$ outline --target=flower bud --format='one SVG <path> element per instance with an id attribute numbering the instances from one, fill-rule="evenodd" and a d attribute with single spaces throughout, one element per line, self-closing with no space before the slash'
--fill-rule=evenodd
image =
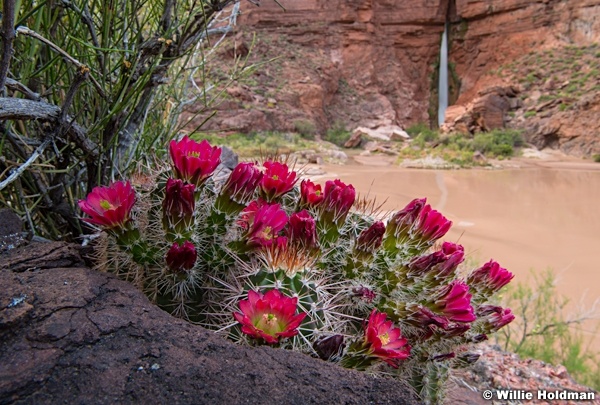
<path id="1" fill-rule="evenodd" d="M 354 249 L 365 252 L 373 252 L 377 250 L 381 245 L 383 240 L 383 236 L 385 232 L 385 226 L 382 221 L 377 221 L 368 228 L 362 231 L 359 236 Z"/>
<path id="2" fill-rule="evenodd" d="M 452 222 L 446 219 L 442 214 L 437 211 L 432 209 L 430 205 L 425 205 L 419 214 L 415 230 L 420 237 L 420 241 L 425 242 L 432 243 L 446 234 L 452 225 Z"/>
<path id="3" fill-rule="evenodd" d="M 168 266 L 174 273 L 180 273 L 191 269 L 194 267 L 197 257 L 197 253 L 194 245 L 189 241 L 187 241 L 182 244 L 175 242 L 171 247 L 167 253 L 165 259 Z"/>
<path id="4" fill-rule="evenodd" d="M 184 183 L 182 180 L 169 178 L 167 181 L 165 191 L 165 198 L 163 202 L 163 214 L 174 222 L 178 222 L 180 218 L 188 218 L 193 216 L 195 205 L 194 191 L 195 189 L 194 185 L 188 183 Z"/>
<path id="5" fill-rule="evenodd" d="M 472 322 L 476 319 L 471 304 L 471 294 L 468 293 L 470 287 L 459 281 L 453 281 L 453 282 L 443 287 L 438 293 L 439 298 L 435 301 L 435 307 L 452 321 L 459 322 Z"/>
<path id="6" fill-rule="evenodd" d="M 303 210 L 290 216 L 287 233 L 291 243 L 292 243 L 299 247 L 306 249 L 311 249 L 316 246 L 317 242 L 316 223 L 314 219 L 307 210 Z"/>
<path id="7" fill-rule="evenodd" d="M 487 335 L 485 334 L 479 334 L 475 336 L 470 340 L 474 343 L 480 343 L 489 339 Z"/>
<path id="8" fill-rule="evenodd" d="M 514 276 L 512 273 L 501 267 L 497 262 L 491 260 L 471 273 L 467 279 L 467 283 L 476 289 L 484 291 L 489 295 L 490 295 L 499 290 L 511 281 Z"/>
<path id="9" fill-rule="evenodd" d="M 453 352 L 449 352 L 451 353 L 447 353 L 433 356 L 432 358 L 431 356 L 431 360 L 440 362 L 443 361 L 450 359 L 452 359 L 456 357 L 456 354 Z"/>
<path id="10" fill-rule="evenodd" d="M 342 352 L 345 347 L 344 338 L 342 335 L 335 335 L 320 339 L 314 342 L 313 347 L 316 352 L 321 359 L 326 361 L 333 357 L 333 356 L 338 355 Z"/>
<path id="11" fill-rule="evenodd" d="M 366 287 L 362 286 L 361 287 L 357 287 L 352 289 L 352 292 L 353 296 L 359 298 L 364 301 L 368 303 L 371 303 L 376 297 L 376 293 L 372 290 Z"/>
<path id="12" fill-rule="evenodd" d="M 407 235 L 409 231 L 412 227 L 426 203 L 426 198 L 421 199 L 415 199 L 408 204 L 405 208 L 393 215 L 387 227 L 388 233 L 396 237 L 397 238 L 403 235 Z"/>
<path id="13" fill-rule="evenodd" d="M 428 255 L 415 258 L 408 265 L 408 270 L 407 275 L 412 278 L 423 277 L 430 281 L 434 279 L 439 280 L 443 280 L 454 275 L 455 271 L 458 266 L 464 259 L 464 248 L 460 245 L 448 242 L 444 242 L 441 250 Z"/>
<path id="14" fill-rule="evenodd" d="M 338 226 L 342 225 L 355 200 L 356 194 L 354 187 L 351 185 L 347 185 L 338 179 L 326 182 L 324 196 L 321 206 L 322 212 L 321 217 L 333 222 Z"/>
<path id="15" fill-rule="evenodd" d="M 227 181 L 224 185 L 221 193 L 227 196 L 237 202 L 245 204 L 250 200 L 263 175 L 261 171 L 252 162 L 240 162 L 231 173 Z"/>
<path id="16" fill-rule="evenodd" d="M 194 218 L 195 200 L 194 193 L 195 187 L 193 184 L 185 183 L 179 179 L 173 179 L 169 178 L 167 182 L 165 190 L 165 197 L 163 201 L 163 226 L 172 239 L 168 240 L 180 239 L 177 235 L 185 235 L 189 238 L 191 232 Z"/>
<path id="17" fill-rule="evenodd" d="M 455 364 L 452 366 L 455 368 L 467 367 L 477 362 L 480 357 L 480 354 L 474 353 L 463 353 L 459 355 L 458 355 L 456 359 Z"/>

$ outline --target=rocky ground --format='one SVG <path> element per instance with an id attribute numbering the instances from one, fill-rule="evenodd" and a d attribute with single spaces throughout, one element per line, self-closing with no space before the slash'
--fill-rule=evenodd
<path id="1" fill-rule="evenodd" d="M 22 242 L 20 247 L 7 247 L 0 257 L 0 404 L 111 403 L 238 403 L 406 404 L 419 403 L 402 385 L 395 381 L 349 370 L 297 353 L 264 347 L 252 348 L 235 345 L 202 328 L 172 317 L 151 304 L 146 297 L 132 286 L 110 275 L 86 269 L 77 246 L 59 242 Z M 447 404 L 486 404 L 481 395 L 485 389 L 568 390 L 591 392 L 588 388 L 575 384 L 562 366 L 551 366 L 538 361 L 519 359 L 516 355 L 503 352 L 492 346 L 480 345 L 481 359 L 472 367 L 454 374 L 450 384 Z M 1 211 L 0 223 L 4 225 L 0 237 L 4 242 L 20 233 L 20 225 L 9 212 Z"/>

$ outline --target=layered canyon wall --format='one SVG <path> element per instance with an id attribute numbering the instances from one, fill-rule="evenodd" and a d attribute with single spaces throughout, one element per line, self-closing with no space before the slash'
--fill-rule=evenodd
<path id="1" fill-rule="evenodd" d="M 225 131 L 276 130 L 294 130 L 294 123 L 299 120 L 313 122 L 320 133 L 339 123 L 350 130 L 358 126 L 375 127 L 392 123 L 404 127 L 419 122 L 437 123 L 437 76 L 441 39 L 446 21 L 450 21 L 450 104 L 466 105 L 491 86 L 508 85 L 502 76 L 491 77 L 487 73 L 532 51 L 570 44 L 582 45 L 600 42 L 600 0 L 278 0 L 285 10 L 272 0 L 262 0 L 259 7 L 244 1 L 235 39 L 228 47 L 248 49 L 256 34 L 255 46 L 250 51 L 249 61 L 258 62 L 272 58 L 276 59 L 257 68 L 249 84 L 242 81 L 228 92 L 228 100 L 217 107 L 217 114 L 204 128 Z M 230 48 L 220 52 L 224 59 L 235 54 Z"/>

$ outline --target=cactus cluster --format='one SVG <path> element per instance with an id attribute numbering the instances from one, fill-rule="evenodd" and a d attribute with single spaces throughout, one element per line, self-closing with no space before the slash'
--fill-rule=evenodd
<path id="1" fill-rule="evenodd" d="M 170 143 L 171 170 L 163 170 L 135 190 L 128 181 L 94 189 L 79 207 L 90 216 L 83 220 L 98 226 L 110 236 L 99 250 L 98 266 L 136 284 L 160 307 L 179 317 L 204 326 L 242 343 L 275 345 L 308 353 L 353 369 L 391 372 L 411 384 L 428 403 L 442 402 L 443 385 L 450 369 L 474 363 L 478 356 L 470 351 L 472 344 L 480 342 L 515 318 L 510 310 L 493 305 L 491 297 L 514 277 L 493 260 L 472 271 L 463 268 L 464 247 L 450 242 L 439 243 L 452 224 L 422 199 L 415 199 L 384 223 L 373 215 L 373 203 L 357 198 L 354 187 L 339 180 L 325 182 L 324 186 L 302 179 L 282 159 L 239 163 L 224 182 L 215 181 L 213 174 L 220 161 L 221 149 L 186 137 Z"/>

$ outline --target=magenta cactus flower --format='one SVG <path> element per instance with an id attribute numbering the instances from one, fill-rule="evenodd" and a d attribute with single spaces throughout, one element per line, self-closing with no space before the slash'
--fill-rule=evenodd
<path id="1" fill-rule="evenodd" d="M 426 198 L 422 199 L 416 199 L 412 201 L 402 210 L 398 212 L 393 216 L 388 225 L 388 235 L 392 235 L 397 239 L 402 239 L 410 235 L 418 240 L 422 243 L 432 244 L 447 233 L 453 223 L 446 219 L 442 214 L 437 211 L 432 209 L 430 205 L 426 203 Z"/>
<path id="2" fill-rule="evenodd" d="M 480 317 L 485 318 L 486 322 L 486 331 L 489 333 L 493 333 L 497 331 L 514 320 L 515 318 L 514 314 L 512 313 L 511 309 L 493 305 L 481 305 L 477 310 L 477 315 Z"/>
<path id="3" fill-rule="evenodd" d="M 92 224 L 98 225 L 108 230 L 118 228 L 123 230 L 130 219 L 131 211 L 135 202 L 135 192 L 129 182 L 118 181 L 107 187 L 103 186 L 95 187 L 85 200 L 80 200 L 78 204 L 80 208 L 84 213 L 88 214 L 91 218 L 84 218 L 83 220 Z"/>
<path id="4" fill-rule="evenodd" d="M 426 204 L 420 212 L 418 218 L 415 231 L 420 235 L 420 239 L 424 242 L 428 242 L 432 243 L 445 235 L 451 227 L 452 222 L 446 219 L 442 214 L 435 210 L 433 210 L 429 204 Z"/>
<path id="5" fill-rule="evenodd" d="M 248 245 L 252 247 L 267 247 L 272 245 L 279 236 L 279 232 L 284 228 L 288 221 L 287 214 L 281 209 L 279 204 L 263 204 L 259 201 L 251 203 L 246 209 L 242 211 L 239 223 L 247 230 L 244 237 Z"/>
<path id="6" fill-rule="evenodd" d="M 377 221 L 368 228 L 362 231 L 359 236 L 356 242 L 355 249 L 360 251 L 367 252 L 373 252 L 379 248 L 382 244 L 383 238 L 385 231 L 385 226 L 383 222 Z"/>
<path id="7" fill-rule="evenodd" d="M 244 230 L 248 230 L 250 226 L 253 222 L 257 212 L 262 206 L 268 205 L 262 199 L 258 199 L 252 201 L 242 210 L 238 219 L 237 224 L 241 226 Z"/>
<path id="8" fill-rule="evenodd" d="M 421 211 L 426 204 L 426 198 L 414 199 L 404 208 L 393 215 L 388 225 L 388 232 L 395 235 L 397 237 L 401 234 L 406 234 L 417 220 Z"/>
<path id="9" fill-rule="evenodd" d="M 473 287 L 486 290 L 490 293 L 496 292 L 509 283 L 513 279 L 514 275 L 510 272 L 500 266 L 497 262 L 491 260 L 471 273 L 467 278 L 467 283 Z"/>
<path id="10" fill-rule="evenodd" d="M 239 302 L 239 306 L 241 313 L 233 313 L 234 318 L 242 325 L 241 331 L 252 338 L 264 340 L 267 344 L 275 344 L 279 342 L 280 338 L 287 338 L 292 337 L 298 334 L 298 328 L 306 315 L 306 313 L 296 314 L 298 299 L 297 297 L 291 298 L 280 293 L 277 289 L 267 291 L 265 294 L 251 290 L 248 293 L 248 299 Z"/>
<path id="11" fill-rule="evenodd" d="M 324 196 L 320 184 L 316 184 L 309 180 L 302 180 L 300 188 L 301 193 L 300 198 L 300 207 L 312 207 L 316 206 L 323 201 Z"/>
<path id="12" fill-rule="evenodd" d="M 464 259 L 464 250 L 463 246 L 449 242 L 443 242 L 442 249 L 431 254 L 415 258 L 408 264 L 408 275 L 412 277 L 421 277 L 426 275 L 438 279 L 443 279 L 454 274 L 457 267 Z"/>
<path id="13" fill-rule="evenodd" d="M 324 196 L 321 207 L 326 216 L 330 217 L 338 226 L 342 224 L 355 201 L 356 194 L 355 189 L 352 185 L 347 185 L 338 179 L 331 181 L 327 181 L 325 187 Z"/>
<path id="14" fill-rule="evenodd" d="M 492 332 L 497 331 L 506 325 L 512 322 L 515 318 L 515 316 L 509 308 L 503 308 L 500 312 L 496 312 L 490 315 L 489 319 L 492 326 Z"/>
<path id="15" fill-rule="evenodd" d="M 302 248 L 309 249 L 316 247 L 317 243 L 316 223 L 314 219 L 306 209 L 301 211 L 290 216 L 287 232 L 290 242 Z"/>
<path id="16" fill-rule="evenodd" d="M 179 141 L 172 140 L 170 143 L 170 155 L 172 159 L 175 174 L 177 178 L 188 182 L 198 187 L 202 185 L 214 171 L 220 163 L 221 148 L 213 147 L 205 140 L 201 142 L 197 142 L 191 139 L 186 135 Z"/>
<path id="17" fill-rule="evenodd" d="M 182 245 L 176 242 L 170 248 L 165 257 L 166 262 L 170 270 L 176 273 L 184 272 L 193 268 L 197 258 L 197 252 L 193 243 L 189 241 L 185 241 Z"/>
<path id="18" fill-rule="evenodd" d="M 469 289 L 469 286 L 461 281 L 456 280 L 445 286 L 439 294 L 440 298 L 435 301 L 436 309 L 443 313 L 449 320 L 457 322 L 473 322 L 476 318 L 471 305 L 471 294 L 468 293 Z"/>
<path id="19" fill-rule="evenodd" d="M 237 202 L 241 203 L 245 203 L 251 198 L 263 175 L 259 169 L 254 163 L 248 162 L 240 162 L 231 173 L 227 181 L 224 185 L 221 193 L 226 195 Z"/>
<path id="20" fill-rule="evenodd" d="M 266 169 L 263 176 L 260 181 L 261 195 L 268 201 L 272 201 L 278 197 L 290 191 L 293 187 L 296 181 L 296 172 L 290 171 L 287 165 L 276 161 L 267 161 L 262 164 Z"/>
<path id="21" fill-rule="evenodd" d="M 391 365 L 397 369 L 399 361 L 403 360 L 409 357 L 410 353 L 410 347 L 407 340 L 401 336 L 401 329 L 393 327 L 393 322 L 390 320 L 386 320 L 387 315 L 374 309 L 369 318 L 367 326 L 365 330 L 364 345 L 367 349 L 370 355 L 377 357 Z"/>
<path id="22" fill-rule="evenodd" d="M 169 178 L 167 181 L 165 189 L 165 198 L 163 202 L 163 217 L 170 222 L 172 226 L 183 220 L 188 222 L 194 216 L 195 203 L 195 199 L 194 195 L 195 187 L 193 184 L 185 183 L 182 180 Z"/>

